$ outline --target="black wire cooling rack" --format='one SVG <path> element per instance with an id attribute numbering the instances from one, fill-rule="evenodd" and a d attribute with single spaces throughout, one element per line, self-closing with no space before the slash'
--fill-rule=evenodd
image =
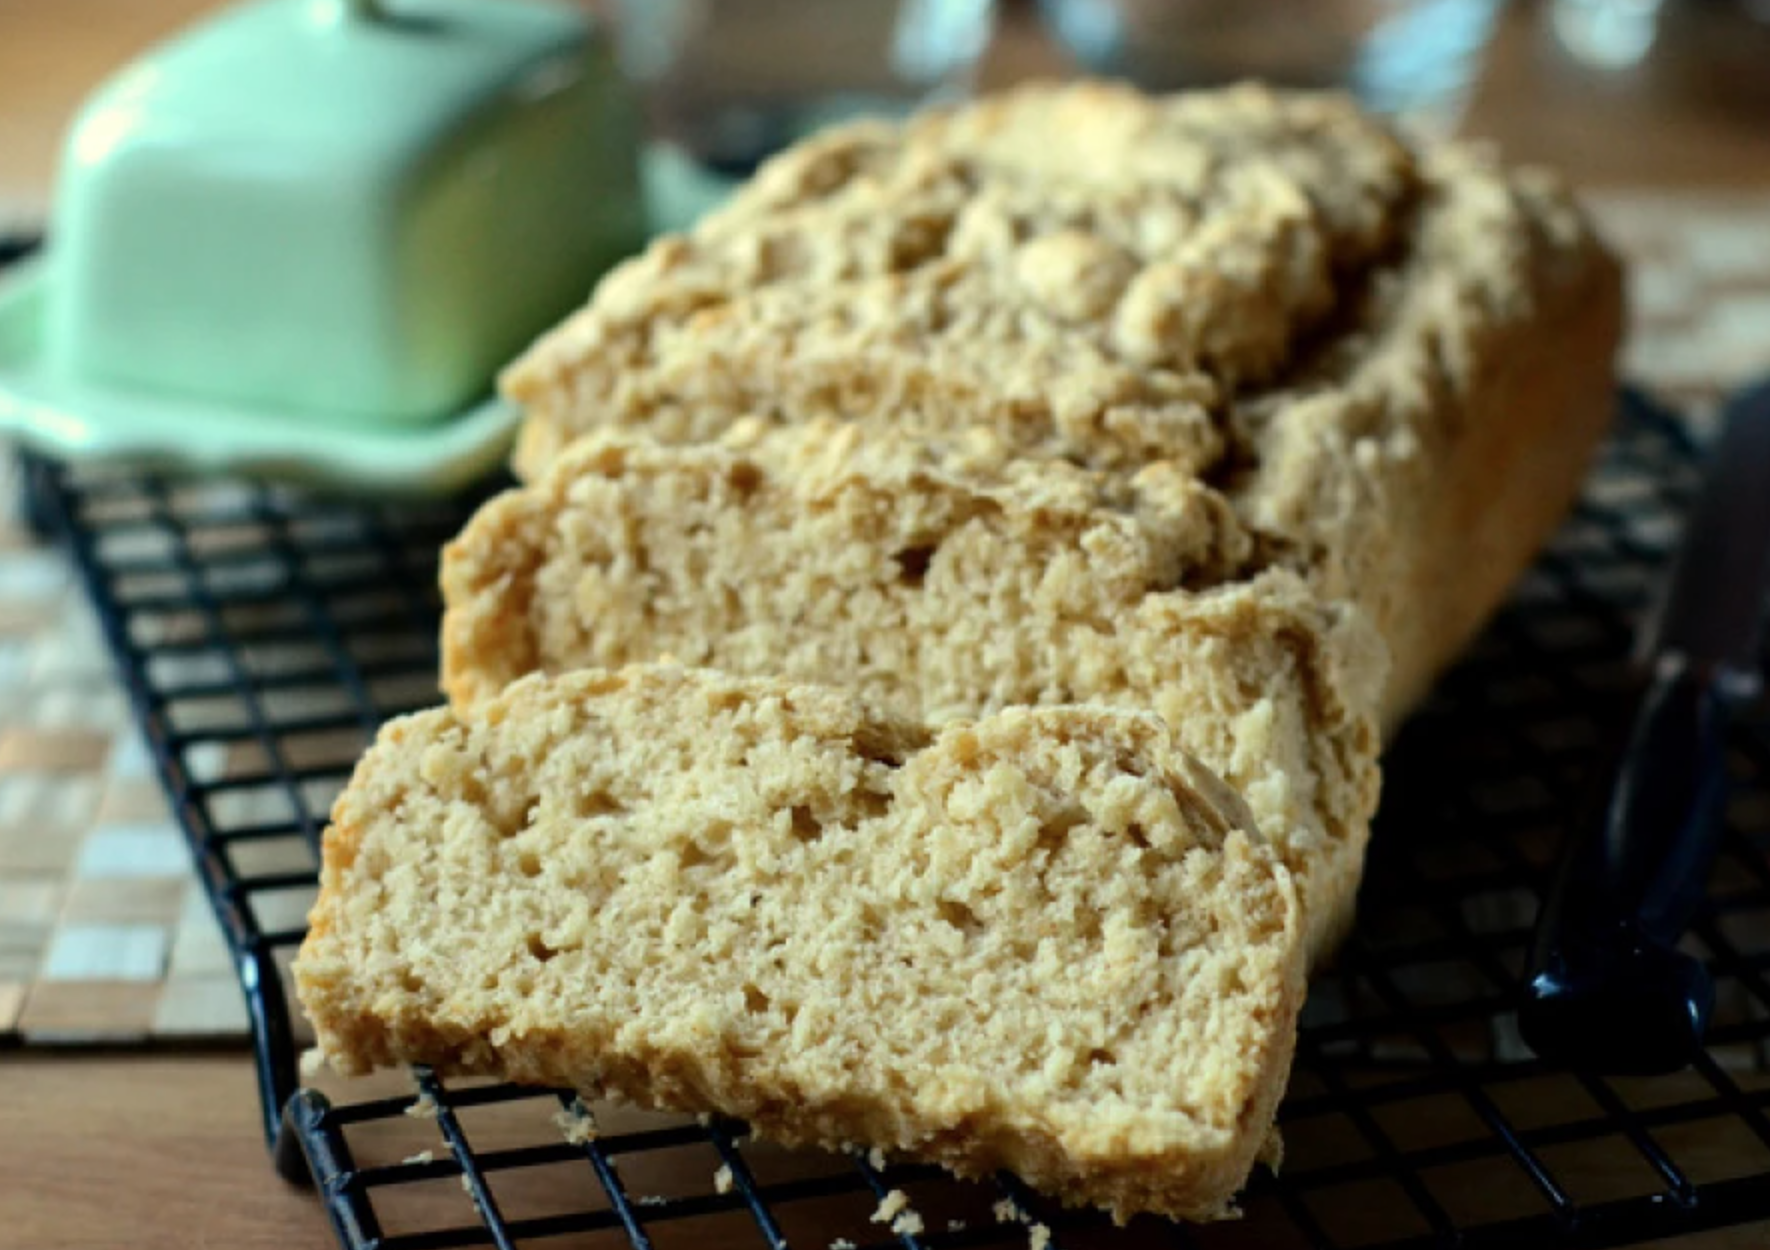
<path id="1" fill-rule="evenodd" d="M 1190 1229 L 1145 1219 L 1116 1230 L 1093 1214 L 1057 1211 L 1004 1176 L 994 1186 L 954 1182 L 931 1168 L 779 1149 L 747 1139 L 741 1127 L 598 1109 L 595 1131 L 569 1093 L 440 1080 L 426 1071 L 386 1098 L 301 1090 L 285 968 L 301 936 L 325 813 L 369 734 L 384 717 L 435 701 L 436 552 L 475 501 L 420 507 L 330 501 L 278 487 L 66 469 L 27 457 L 30 508 L 41 527 L 62 537 L 77 564 L 239 967 L 254 1030 L 267 1134 L 285 1176 L 312 1179 L 341 1242 L 348 1247 L 785 1247 L 1238 1247 L 1617 1245 L 1770 1218 L 1770 979 L 1770 734 L 1762 723 L 1742 727 L 1731 746 L 1738 788 L 1709 907 L 1690 940 L 1715 971 L 1721 999 L 1708 1053 L 1687 1073 L 1660 1079 L 1605 1080 L 1542 1066 L 1518 1045 L 1509 1012 L 1538 891 L 1621 673 L 1631 634 L 1695 481 L 1693 449 L 1681 425 L 1631 398 L 1577 512 L 1492 626 L 1395 742 L 1357 932 L 1311 993 L 1283 1123 L 1288 1155 L 1280 1176 L 1257 1174 L 1241 1222 Z M 871 1219 L 894 1189 L 908 1205 L 890 1224 Z"/>

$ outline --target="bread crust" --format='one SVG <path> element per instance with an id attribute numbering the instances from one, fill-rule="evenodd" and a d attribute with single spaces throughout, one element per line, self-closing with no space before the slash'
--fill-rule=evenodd
<path id="1" fill-rule="evenodd" d="M 1418 523 L 1395 526 L 1406 546 L 1398 561 L 1399 608 L 1385 624 L 1392 660 L 1381 711 L 1385 734 L 1392 734 L 1441 673 L 1467 646 L 1561 522 L 1576 498 L 1616 407 L 1614 358 L 1622 335 L 1624 311 L 1621 269 L 1607 253 L 1594 251 L 1588 268 L 1571 284 L 1544 283 L 1539 314 L 1495 349 L 1464 400 L 1468 415 L 1417 509 Z"/>

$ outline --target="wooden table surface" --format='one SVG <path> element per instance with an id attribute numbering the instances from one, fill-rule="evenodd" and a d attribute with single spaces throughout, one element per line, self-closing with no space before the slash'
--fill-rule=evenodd
<path id="1" fill-rule="evenodd" d="M 21 1050 L 0 1056 L 0 1246 L 49 1250 L 196 1250 L 321 1250 L 334 1244 L 313 1196 L 287 1186 L 274 1175 L 257 1138 L 257 1095 L 245 1052 L 191 1055 L 59 1054 Z"/>
<path id="2" fill-rule="evenodd" d="M 61 1247 L 222 1247 L 321 1250 L 334 1244 L 313 1197 L 287 1188 L 272 1174 L 257 1137 L 256 1095 L 244 1050 L 188 1054 L 12 1051 L 0 1055 L 0 1246 L 54 1250 Z M 1467 131 L 1499 140 L 1515 156 L 1558 163 L 1582 184 L 1770 188 L 1770 101 L 1691 84 L 1703 78 L 1677 59 L 1642 70 L 1608 75 L 1574 67 L 1555 49 L 1532 3 L 1509 10 L 1475 99 Z M 0 0 L 0 230 L 11 220 L 38 218 L 49 201 L 55 146 L 71 109 L 101 75 L 141 46 L 210 6 L 209 0 Z M 1050 52 L 1022 32 L 1009 37 L 995 59 L 997 77 L 1055 65 Z M 1660 1244 L 1693 1250 L 1770 1245 L 1770 1231 L 1759 1227 Z"/>

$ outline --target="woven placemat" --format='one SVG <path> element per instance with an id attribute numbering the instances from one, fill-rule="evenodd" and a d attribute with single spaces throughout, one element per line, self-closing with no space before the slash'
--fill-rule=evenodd
<path id="1" fill-rule="evenodd" d="M 17 468 L 9 455 L 0 469 L 0 747 L 0 1033 L 35 1042 L 114 1042 L 162 1037 L 244 1037 L 247 1019 L 227 951 L 193 874 L 182 834 L 173 822 L 112 670 L 91 611 L 59 552 L 33 538 L 20 516 Z"/>
<path id="2" fill-rule="evenodd" d="M 86 603 L 59 553 L 35 540 L 20 518 L 17 478 L 9 458 L 0 476 L 0 1038 L 37 1044 L 244 1037 L 247 1021 L 225 948 L 193 877 L 181 835 L 164 804 Z M 1634 322 L 1623 370 L 1705 424 L 1725 390 L 1770 368 L 1770 193 L 1755 195 L 1609 195 L 1594 205 L 1607 233 L 1632 262 Z"/>

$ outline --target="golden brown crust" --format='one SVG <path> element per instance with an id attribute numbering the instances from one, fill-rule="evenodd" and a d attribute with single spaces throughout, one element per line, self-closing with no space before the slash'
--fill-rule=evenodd
<path id="1" fill-rule="evenodd" d="M 1614 355 L 1622 333 L 1623 306 L 1620 268 L 1604 257 L 1577 284 L 1550 291 L 1534 324 L 1510 334 L 1491 367 L 1477 379 L 1463 402 L 1469 415 L 1461 441 L 1443 458 L 1450 467 L 1419 506 L 1417 524 L 1406 528 L 1407 550 L 1400 560 L 1398 603 L 1409 605 L 1385 622 L 1393 662 L 1382 709 L 1386 731 L 1392 731 L 1475 635 L 1562 520 L 1575 499 L 1617 404 Z"/>
<path id="2" fill-rule="evenodd" d="M 768 1137 L 830 1147 L 874 1145 L 980 1176 L 1005 1166 L 1066 1201 L 1199 1219 L 1223 1216 L 1263 1147 L 1286 1078 L 1303 984 L 1298 908 L 1289 877 L 1234 794 L 1178 749 L 1157 717 L 1102 709 L 1018 709 L 926 737 L 833 691 L 664 666 L 524 680 L 469 713 L 440 710 L 390 723 L 338 802 L 327 834 L 322 890 L 294 975 L 325 1054 L 346 1072 L 405 1062 L 623 1097 L 646 1106 L 739 1115 Z"/>
<path id="3" fill-rule="evenodd" d="M 1537 171 L 1506 172 L 1488 154 L 1451 148 L 1421 156 L 1424 188 L 1406 253 L 1389 269 L 1372 276 L 1347 314 L 1357 333 L 1330 336 L 1277 388 L 1240 397 L 1230 409 L 1231 441 L 1243 449 L 1244 465 L 1220 479 L 1246 525 L 1288 548 L 1279 555 L 1329 597 L 1353 600 L 1369 611 L 1392 651 L 1391 677 L 1382 702 L 1385 727 L 1392 729 L 1491 612 L 1571 503 L 1613 407 L 1613 360 L 1621 330 L 1621 274 L 1564 188 Z"/>

